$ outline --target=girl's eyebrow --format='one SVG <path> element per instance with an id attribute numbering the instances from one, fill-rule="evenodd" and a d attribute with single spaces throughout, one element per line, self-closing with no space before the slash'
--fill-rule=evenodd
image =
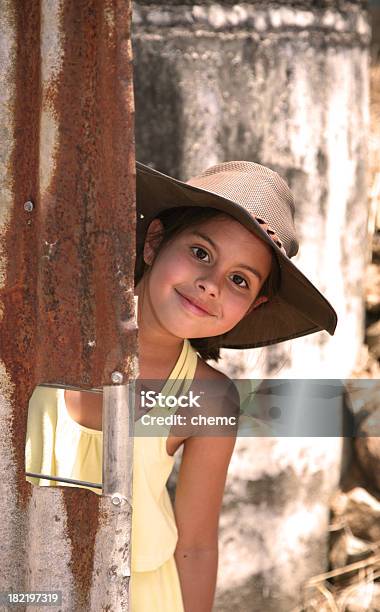
<path id="1" fill-rule="evenodd" d="M 194 235 L 201 238 L 210 244 L 215 250 L 219 252 L 219 250 L 217 246 L 213 240 L 209 237 L 201 232 L 195 230 L 191 232 Z M 261 283 L 263 279 L 263 278 L 261 274 L 257 269 L 252 267 L 245 264 L 237 264 L 238 267 L 248 270 L 258 278 Z"/>

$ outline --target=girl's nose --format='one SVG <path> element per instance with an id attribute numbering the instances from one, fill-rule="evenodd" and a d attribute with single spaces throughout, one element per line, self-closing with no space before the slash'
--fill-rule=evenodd
<path id="1" fill-rule="evenodd" d="M 211 276 L 207 278 L 197 279 L 196 284 L 197 288 L 204 292 L 213 297 L 217 297 L 219 293 L 218 282 L 217 284 L 216 279 L 211 278 Z"/>

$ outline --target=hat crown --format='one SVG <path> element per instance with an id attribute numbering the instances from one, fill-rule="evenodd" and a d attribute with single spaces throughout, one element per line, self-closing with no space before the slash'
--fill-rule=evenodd
<path id="1" fill-rule="evenodd" d="M 255 162 L 243 161 L 230 161 L 215 165 L 186 182 L 190 185 L 210 191 L 241 206 L 253 217 L 258 217 L 262 219 L 274 230 L 281 241 L 288 257 L 294 256 L 298 250 L 298 242 L 294 225 L 295 206 L 293 196 L 285 180 L 276 172 Z"/>

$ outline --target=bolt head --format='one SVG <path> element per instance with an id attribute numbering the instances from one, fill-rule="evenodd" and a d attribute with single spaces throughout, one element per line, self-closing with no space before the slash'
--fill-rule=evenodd
<path id="1" fill-rule="evenodd" d="M 32 201 L 26 201 L 24 204 L 24 210 L 27 212 L 32 212 L 34 208 L 34 205 Z"/>
<path id="2" fill-rule="evenodd" d="M 123 381 L 123 375 L 121 372 L 115 371 L 111 373 L 111 379 L 114 384 L 121 384 Z"/>
<path id="3" fill-rule="evenodd" d="M 118 495 L 114 495 L 112 498 L 112 504 L 116 506 L 120 505 L 122 500 L 121 501 L 121 497 Z"/>

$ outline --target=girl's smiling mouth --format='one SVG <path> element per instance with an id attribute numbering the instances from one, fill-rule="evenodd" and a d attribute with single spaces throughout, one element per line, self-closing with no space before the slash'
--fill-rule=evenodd
<path id="1" fill-rule="evenodd" d="M 196 304 L 189 298 L 183 295 L 177 290 L 175 290 L 181 302 L 181 303 L 184 307 L 186 309 L 190 312 L 199 316 L 216 316 L 204 308 Z"/>

